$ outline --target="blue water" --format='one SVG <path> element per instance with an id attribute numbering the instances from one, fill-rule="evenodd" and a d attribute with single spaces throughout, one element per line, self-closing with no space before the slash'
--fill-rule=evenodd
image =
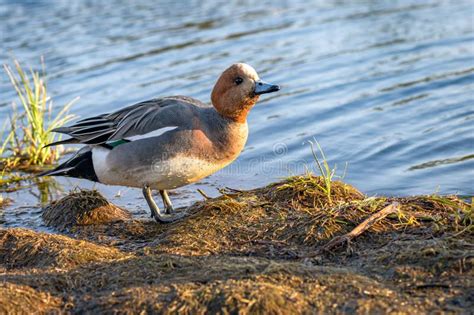
<path id="1" fill-rule="evenodd" d="M 201 187 L 210 194 L 217 194 L 215 187 L 251 188 L 265 184 L 291 174 L 304 172 L 304 164 L 312 168 L 313 161 L 307 141 L 315 138 L 322 146 L 331 165 L 338 164 L 338 174 L 343 175 L 346 163 L 345 180 L 368 194 L 406 195 L 432 193 L 474 195 L 474 6 L 472 1 L 197 1 L 110 1 L 0 1 L 1 63 L 10 62 L 13 56 L 35 68 L 40 67 L 39 56 L 45 57 L 50 92 L 58 106 L 80 95 L 71 112 L 82 117 L 114 110 L 152 97 L 181 94 L 195 97 L 207 102 L 214 82 L 221 71 L 234 62 L 246 62 L 255 67 L 263 79 L 283 86 L 280 92 L 263 97 L 249 116 L 250 133 L 246 149 L 232 166 L 215 174 L 199 185 L 182 188 L 174 199 L 177 204 L 188 204 L 196 198 L 195 187 Z M 145 213 L 146 207 L 138 190 L 95 185 L 99 189 L 137 213 Z M 0 121 L 7 118 L 15 95 L 3 72 L 0 78 Z M 14 207 L 37 205 L 37 200 L 25 191 L 9 194 L 15 200 Z M 65 191 L 77 186 L 92 187 L 89 182 L 60 178 Z M 7 213 L 5 222 L 12 222 Z M 119 190 L 121 197 L 114 197 Z"/>

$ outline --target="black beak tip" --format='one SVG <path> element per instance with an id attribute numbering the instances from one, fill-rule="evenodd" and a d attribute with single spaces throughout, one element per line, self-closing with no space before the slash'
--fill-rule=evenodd
<path id="1" fill-rule="evenodd" d="M 257 81 L 256 84 L 254 92 L 255 95 L 259 95 L 269 93 L 275 92 L 280 90 L 280 86 L 278 85 L 268 83 L 261 81 Z"/>

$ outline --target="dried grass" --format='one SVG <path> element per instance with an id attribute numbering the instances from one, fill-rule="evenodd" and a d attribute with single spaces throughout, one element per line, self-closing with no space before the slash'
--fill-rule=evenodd
<path id="1" fill-rule="evenodd" d="M 223 196 L 195 204 L 190 210 L 191 216 L 170 226 L 157 231 L 154 243 L 158 252 L 185 255 L 236 254 L 284 258 L 293 258 L 304 257 L 326 243 L 335 236 L 347 233 L 369 216 L 395 201 L 401 203 L 401 210 L 395 215 L 391 215 L 372 226 L 368 232 L 379 236 L 380 241 L 386 241 L 383 236 L 395 232 L 423 231 L 427 237 L 445 233 L 468 233 L 473 231 L 472 216 L 469 205 L 456 197 L 424 196 L 412 198 L 367 198 L 351 186 L 341 182 L 333 182 L 332 187 L 332 207 L 318 187 L 318 178 L 300 176 L 265 188 L 241 192 L 232 191 Z"/>
<path id="2" fill-rule="evenodd" d="M 126 255 L 122 253 L 117 249 L 98 245 L 85 241 L 75 240 L 65 236 L 43 233 L 39 233 L 26 229 L 14 228 L 8 229 L 0 229 L 0 265 L 8 269 L 17 268 L 46 268 L 50 267 L 69 268 L 90 262 L 124 258 Z"/>
<path id="3" fill-rule="evenodd" d="M 312 176 L 299 176 L 263 188 L 250 191 L 225 190 L 223 196 L 196 203 L 189 209 L 190 215 L 175 223 L 160 225 L 151 220 L 120 219 L 109 223 L 73 226 L 74 237 L 88 241 L 80 241 L 67 237 L 16 229 L 0 230 L 0 261 L 5 261 L 3 273 L 0 267 L 0 277 L 7 283 L 31 288 L 61 299 L 59 309 L 68 313 L 165 313 L 195 314 L 218 313 L 225 314 L 396 313 L 465 312 L 474 306 L 472 296 L 474 245 L 472 206 L 455 196 L 421 196 L 406 198 L 368 198 L 349 185 L 339 182 L 332 182 L 330 199 L 319 189 L 320 179 Z M 400 203 L 400 211 L 380 220 L 346 246 L 307 258 L 333 238 L 347 233 L 367 218 L 394 201 Z M 74 205 L 59 200 L 55 206 L 65 211 L 78 205 L 94 205 L 107 208 L 103 199 L 92 202 L 96 195 L 83 192 L 74 197 Z"/>
<path id="4" fill-rule="evenodd" d="M 21 285 L 17 285 L 10 283 L 0 283 L 0 314 L 29 314 L 33 311 L 38 314 L 58 312 L 62 302 L 60 298 L 53 296 L 47 292 L 41 292 L 27 286 Z"/>
<path id="5" fill-rule="evenodd" d="M 207 257 L 188 257 L 164 255 L 137 257 L 124 260 L 84 265 L 66 272 L 52 270 L 41 273 L 10 273 L 3 278 L 8 282 L 41 289 L 62 298 L 61 312 L 88 313 L 116 313 L 133 314 L 137 313 L 194 314 L 220 313 L 225 314 L 286 314 L 337 313 L 384 313 L 388 311 L 398 313 L 413 313 L 440 310 L 440 306 L 422 294 L 418 296 L 404 287 L 400 289 L 397 285 L 373 276 L 364 274 L 354 269 L 340 268 L 329 266 L 314 266 L 298 261 L 276 261 L 260 258 L 211 256 Z M 463 294 L 459 289 L 453 288 L 440 294 L 448 300 Z"/>
<path id="6" fill-rule="evenodd" d="M 109 223 L 117 221 L 131 219 L 130 213 L 110 203 L 96 190 L 77 190 L 45 207 L 42 214 L 43 219 L 48 226 L 54 227 L 60 230 L 64 230 L 72 227 L 86 225 L 96 225 Z"/>

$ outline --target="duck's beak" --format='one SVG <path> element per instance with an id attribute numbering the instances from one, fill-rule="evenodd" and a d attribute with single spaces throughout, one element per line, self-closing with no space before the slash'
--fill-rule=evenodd
<path id="1" fill-rule="evenodd" d="M 260 95 L 262 94 L 275 92 L 280 90 L 280 86 L 279 85 L 275 85 L 265 82 L 261 80 L 257 80 L 259 81 L 255 81 L 255 87 L 254 94 L 256 95 Z"/>

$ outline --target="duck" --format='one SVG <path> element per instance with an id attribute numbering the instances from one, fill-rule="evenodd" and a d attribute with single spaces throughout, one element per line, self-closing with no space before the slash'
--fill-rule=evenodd
<path id="1" fill-rule="evenodd" d="M 246 63 L 234 63 L 220 75 L 211 92 L 211 104 L 207 104 L 191 97 L 178 95 L 152 99 L 128 106 L 113 112 L 82 119 L 69 126 L 56 128 L 54 132 L 67 135 L 68 139 L 57 141 L 47 145 L 82 144 L 81 148 L 67 160 L 55 168 L 39 174 L 42 176 L 62 176 L 80 178 L 104 184 L 140 188 L 151 212 L 151 217 L 160 223 L 174 222 L 184 216 L 185 212 L 176 212 L 168 195 L 168 191 L 199 181 L 232 163 L 242 152 L 248 137 L 248 129 L 247 116 L 262 94 L 280 91 L 280 86 L 262 81 L 254 68 Z M 159 191 L 164 207 L 163 212 L 152 198 L 152 190 Z"/>

